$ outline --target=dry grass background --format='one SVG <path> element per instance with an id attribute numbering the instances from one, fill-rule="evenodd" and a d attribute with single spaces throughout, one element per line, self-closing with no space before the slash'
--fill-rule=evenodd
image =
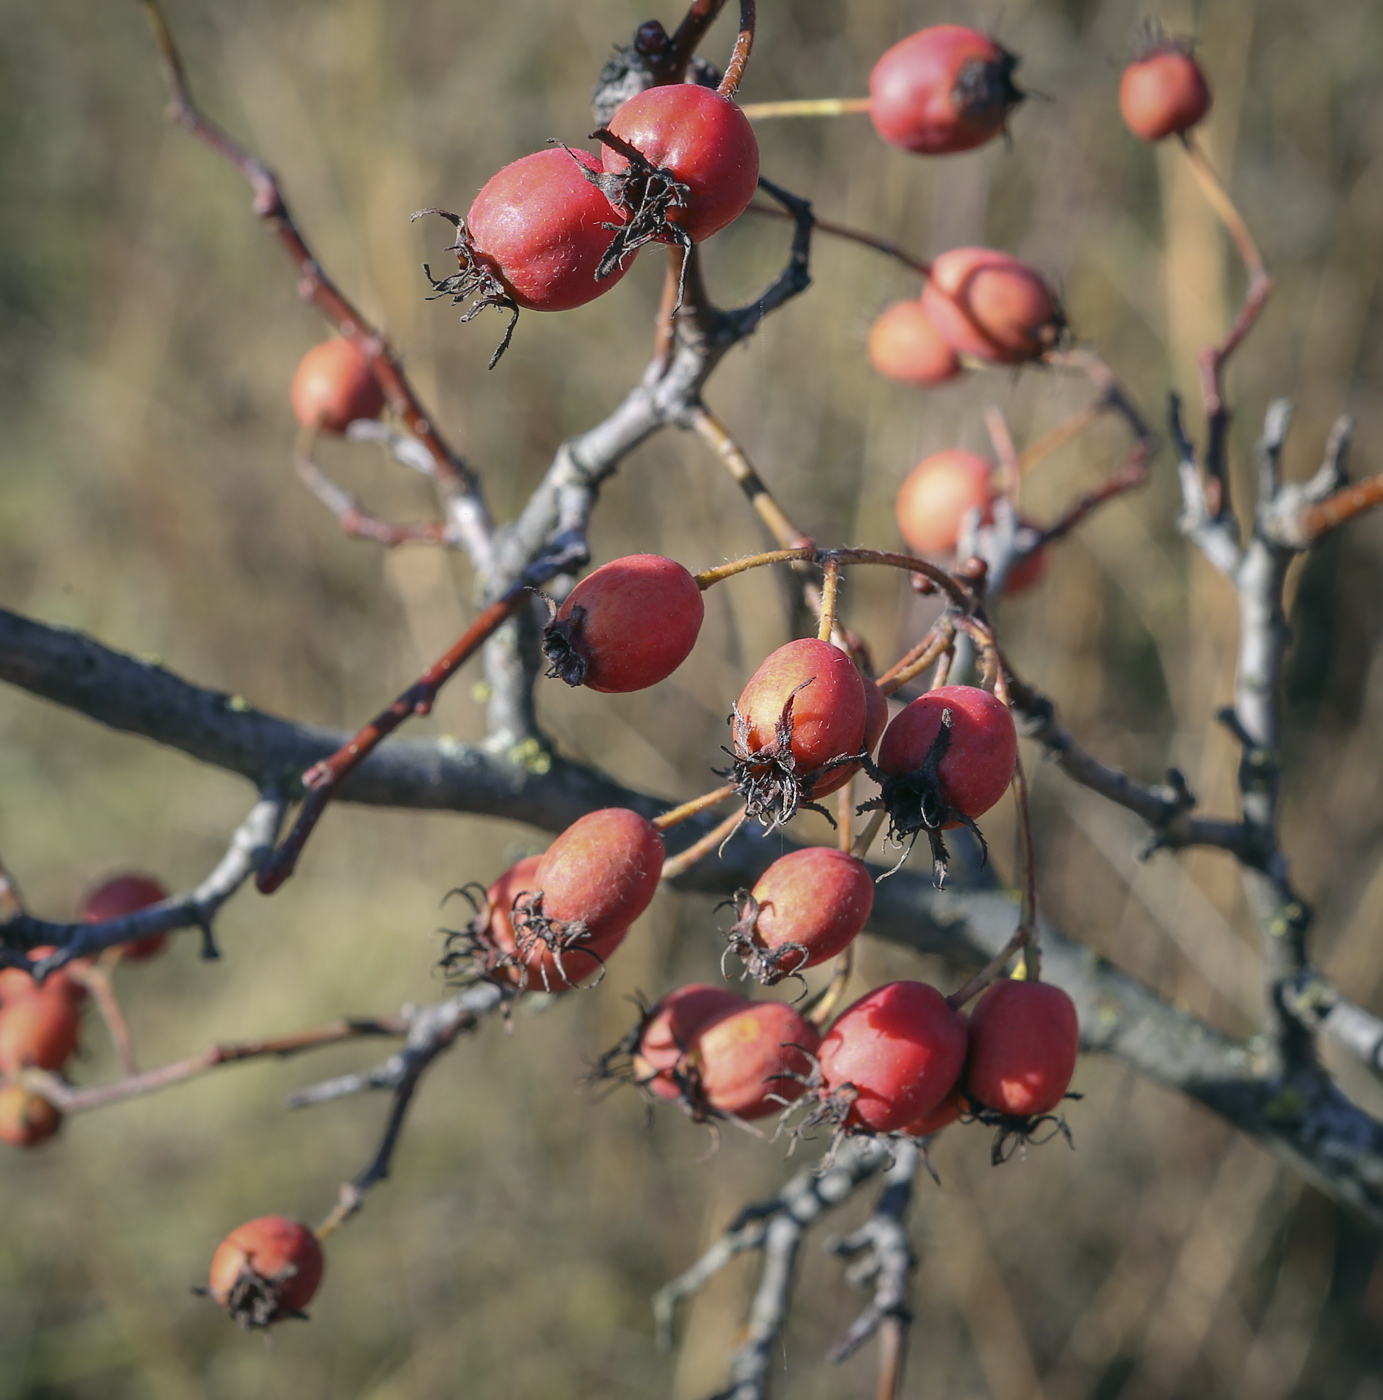
<path id="1" fill-rule="evenodd" d="M 356 1101 L 289 1116 L 284 1091 L 370 1056 L 370 1047 L 244 1068 L 75 1121 L 48 1151 L 0 1159 L 0 1399 L 227 1400 L 231 1397 L 701 1396 L 718 1386 L 752 1273 L 732 1268 L 692 1308 L 678 1354 L 654 1352 L 646 1297 L 784 1169 L 779 1150 L 731 1140 L 708 1162 L 697 1129 L 578 1087 L 576 1068 L 624 1028 L 627 995 L 714 969 L 710 904 L 662 896 L 599 990 L 467 1041 L 428 1078 L 390 1182 L 336 1239 L 312 1326 L 280 1328 L 269 1350 L 186 1294 L 225 1229 L 268 1210 L 318 1218 L 372 1149 L 383 1103 Z M 466 613 L 467 577 L 457 561 L 345 542 L 292 478 L 286 386 L 298 356 L 322 334 L 230 171 L 160 120 L 163 97 L 137 5 L 0 3 L 0 601 L 297 717 L 341 725 L 367 714 L 453 636 Z M 1080 1070 L 1074 1155 L 1056 1146 L 992 1172 L 983 1135 L 952 1130 L 937 1148 L 944 1188 L 920 1191 L 916 1338 L 907 1395 L 1018 1400 L 1383 1397 L 1379 1239 L 1203 1112 L 1093 1060 Z M 424 204 L 462 208 L 491 172 L 554 135 L 580 140 L 593 73 L 647 12 L 629 1 L 168 0 L 204 104 L 278 169 L 308 238 L 336 277 L 386 328 L 504 515 L 524 498 L 560 440 L 608 411 L 642 368 L 661 271 L 646 257 L 611 296 L 558 319 L 527 315 L 501 368 L 484 372 L 498 321 L 465 326 L 424 292 L 418 265 L 446 240 L 407 215 Z M 1059 280 L 1078 334 L 1098 346 L 1155 416 L 1169 385 L 1193 393 L 1194 351 L 1225 326 L 1243 279 L 1174 152 L 1135 144 L 1115 116 L 1116 77 L 1141 8 L 1131 0 L 1021 0 L 983 9 L 1040 93 L 1014 120 L 1014 146 L 928 164 L 882 146 L 861 119 L 762 128 L 765 171 L 840 218 L 929 251 L 982 239 L 1031 257 Z M 1383 471 L 1378 271 L 1383 252 L 1383 10 L 1291 0 L 1170 0 L 1161 17 L 1197 36 L 1218 97 L 1205 134 L 1279 277 L 1278 296 L 1231 375 L 1239 476 L 1268 397 L 1297 398 L 1289 471 L 1305 476 L 1342 408 L 1359 418 L 1357 470 Z M 191 941 L 123 980 L 143 1062 L 434 994 L 440 895 L 539 845 L 534 833 L 497 822 L 339 809 L 329 816 L 298 877 L 272 901 L 243 894 L 223 916 L 224 962 L 201 964 Z M 1012 651 L 1094 750 L 1149 777 L 1176 761 L 1212 810 L 1232 803 L 1236 751 L 1208 717 L 1229 692 L 1234 620 L 1225 588 L 1176 538 L 1174 477 L 1164 452 L 1148 490 L 1111 508 L 1057 551 L 1045 583 L 1001 616 Z M 924 450 L 983 443 L 980 409 L 998 400 L 1027 441 L 1085 397 L 1078 382 L 990 373 L 924 399 L 870 375 L 862 341 L 873 312 L 910 288 L 906 274 L 855 247 L 820 242 L 813 287 L 723 367 L 708 397 L 803 524 L 826 539 L 892 544 L 892 494 Z M 1318 914 L 1315 954 L 1359 1001 L 1383 1001 L 1383 514 L 1353 525 L 1298 574 L 1287 746 L 1286 845 Z M 250 797 L 240 782 L 8 691 L 0 697 L 0 848 L 38 911 L 63 916 L 94 877 L 133 864 L 185 885 L 206 869 Z M 1137 865 L 1135 823 L 1038 771 L 1042 895 L 1061 925 L 1202 1014 L 1240 1031 L 1253 1023 L 1258 961 L 1233 869 L 1214 854 Z M 785 634 L 774 586 L 755 578 L 715 592 L 694 662 L 651 694 L 609 698 L 543 691 L 542 715 L 562 748 L 671 797 L 699 791 L 745 671 Z M 702 565 L 757 545 L 757 524 L 696 441 L 665 436 L 640 452 L 606 492 L 594 536 L 597 559 L 638 546 Z M 925 22 L 974 16 L 956 5 L 770 0 L 744 98 L 859 93 L 884 46 Z M 834 1264 L 809 1247 L 781 1388 L 791 1400 L 868 1393 L 871 1356 L 832 1370 L 820 1358 L 856 1306 Z M 726 300 L 753 292 L 782 256 L 782 228 L 745 219 L 707 250 L 713 286 Z M 1123 439 L 1110 425 L 1042 467 L 1024 504 L 1040 519 L 1113 467 Z M 340 449 L 331 466 L 387 514 L 422 515 L 424 486 L 366 449 Z M 908 626 L 892 580 L 852 584 L 848 616 L 887 656 Z M 481 715 L 462 680 L 431 727 L 476 738 Z M 916 960 L 870 945 L 864 975 L 918 975 Z M 91 1082 L 115 1068 L 95 1025 L 77 1075 Z M 999 812 L 990 833 L 1005 867 L 1013 838 Z"/>

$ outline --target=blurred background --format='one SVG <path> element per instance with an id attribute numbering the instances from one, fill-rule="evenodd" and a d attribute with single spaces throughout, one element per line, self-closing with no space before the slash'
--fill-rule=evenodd
<path id="1" fill-rule="evenodd" d="M 0 1156 L 0 1398 L 441 1400 L 453 1396 L 703 1396 L 720 1386 L 755 1271 L 741 1260 L 691 1305 L 674 1354 L 654 1350 L 648 1296 L 789 1169 L 780 1150 L 731 1135 L 708 1160 L 705 1130 L 580 1086 L 577 1072 L 631 1023 L 630 995 L 714 975 L 720 944 L 711 902 L 662 894 L 596 991 L 479 1031 L 427 1077 L 389 1181 L 335 1240 L 312 1324 L 247 1337 L 188 1291 L 231 1226 L 270 1211 L 318 1220 L 373 1151 L 386 1104 L 365 1099 L 289 1114 L 286 1091 L 379 1056 L 369 1045 L 239 1068 L 74 1121 L 45 1150 Z M 468 616 L 469 578 L 459 559 L 346 541 L 292 475 L 288 380 L 322 331 L 231 170 L 160 119 L 165 98 L 137 4 L 0 2 L 0 602 L 303 720 L 346 726 L 374 711 L 450 641 Z M 949 1129 L 934 1152 L 944 1186 L 918 1188 L 916 1318 L 907 1396 L 1010 1399 L 1383 1397 L 1383 1281 L 1378 1237 L 1203 1111 L 1093 1059 L 1078 1071 L 1074 1154 L 1055 1144 L 994 1171 L 986 1132 Z M 408 215 L 429 204 L 462 210 L 493 171 L 553 137 L 582 142 L 595 73 L 650 11 L 630 1 L 167 0 L 194 87 L 208 111 L 276 168 L 313 250 L 395 343 L 449 435 L 478 465 L 501 517 L 520 505 L 561 441 L 612 409 L 643 368 L 663 268 L 647 254 L 612 294 L 560 318 L 526 314 L 500 368 L 484 369 L 501 324 L 426 301 L 421 262 L 444 263 L 445 229 Z M 1195 400 L 1194 355 L 1229 323 L 1244 276 L 1176 152 L 1135 143 L 1116 116 L 1117 79 L 1143 8 L 1133 0 L 1013 0 L 980 8 L 881 0 L 765 2 L 743 100 L 861 94 L 882 49 L 924 23 L 983 22 L 1024 58 L 1012 145 L 927 163 L 882 145 L 864 117 L 761 126 L 765 172 L 839 218 L 926 253 L 990 242 L 1035 261 L 1061 285 L 1077 337 L 1099 348 L 1159 427 L 1168 388 Z M 1203 136 L 1278 276 L 1278 294 L 1230 373 L 1235 474 L 1251 480 L 1253 438 L 1270 397 L 1297 400 L 1286 470 L 1309 475 L 1337 413 L 1357 417 L 1356 472 L 1379 472 L 1383 419 L 1383 9 L 1297 0 L 1169 0 L 1155 13 L 1196 38 L 1216 96 Z M 193 938 L 119 977 L 142 1063 L 437 995 L 443 894 L 543 845 L 538 833 L 496 821 L 334 808 L 294 880 L 272 901 L 242 893 L 220 919 L 224 961 L 201 963 Z M 770 321 L 712 382 L 707 397 L 800 524 L 824 541 L 895 545 L 892 497 L 918 457 L 947 446 L 986 449 L 981 410 L 1000 403 L 1022 447 L 1090 397 L 1076 377 L 988 372 L 925 397 L 872 375 L 863 350 L 872 316 L 917 286 L 903 269 L 854 245 L 818 241 L 812 290 Z M 1150 780 L 1176 762 L 1210 812 L 1232 808 L 1237 750 L 1210 718 L 1229 695 L 1235 619 L 1226 586 L 1177 537 L 1175 473 L 1164 450 L 1146 491 L 1109 507 L 1054 552 L 1044 583 L 1000 610 L 1010 652 L 1092 750 Z M 1317 907 L 1312 954 L 1354 999 L 1383 1010 L 1383 513 L 1352 524 L 1295 572 L 1283 837 L 1301 888 Z M 95 879 L 134 866 L 183 888 L 206 872 L 252 797 L 244 783 L 9 690 L 0 693 L 0 848 L 36 913 L 68 917 Z M 1035 781 L 1042 898 L 1060 927 L 1236 1034 L 1256 1024 L 1259 961 L 1233 865 L 1212 853 L 1138 863 L 1138 825 L 1039 765 Z M 714 591 L 694 660 L 656 691 L 616 698 L 544 688 L 541 716 L 560 749 L 670 798 L 703 791 L 742 679 L 787 634 L 780 593 L 759 575 Z M 594 533 L 596 560 L 643 548 L 701 567 L 760 545 L 758 522 L 698 441 L 666 435 L 638 452 L 605 492 Z M 871 1393 L 872 1349 L 838 1369 L 822 1359 L 862 1302 L 812 1240 L 785 1345 L 780 1393 L 795 1400 Z M 1025 484 L 1024 511 L 1048 521 L 1121 461 L 1125 431 L 1108 422 L 1047 462 Z M 784 227 L 747 217 L 706 248 L 712 290 L 725 302 L 754 295 L 784 256 Z M 426 485 L 366 446 L 331 445 L 322 461 L 385 516 L 419 519 L 432 509 Z M 846 616 L 885 661 L 914 638 L 909 608 L 884 570 L 847 591 Z M 482 712 L 464 676 L 439 703 L 430 731 L 481 738 Z M 955 975 L 867 939 L 861 977 Z M 75 1077 L 90 1084 L 118 1071 L 94 1020 Z M 1013 869 L 1008 804 L 986 820 L 999 869 Z M 734 26 L 724 19 L 706 52 L 723 61 Z M 1378 1106 L 1375 1089 L 1344 1066 L 1350 1092 Z"/>

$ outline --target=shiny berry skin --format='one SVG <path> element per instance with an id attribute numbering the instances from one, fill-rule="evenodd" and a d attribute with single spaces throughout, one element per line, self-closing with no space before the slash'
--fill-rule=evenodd
<path id="1" fill-rule="evenodd" d="M 923 982 L 899 981 L 873 990 L 840 1014 L 823 1041 L 818 1055 L 827 1093 L 854 1093 L 844 1125 L 881 1133 L 895 1132 L 935 1108 L 952 1091 L 966 1058 L 966 1028 L 938 990 Z"/>
<path id="2" fill-rule="evenodd" d="M 759 172 L 759 147 L 752 126 L 734 101 L 698 84 L 680 83 L 651 87 L 626 101 L 607 126 L 610 133 L 636 149 L 648 163 L 688 187 L 684 204 L 669 207 L 666 218 L 684 230 L 694 244 L 702 241 L 734 221 L 745 209 L 756 191 Z M 629 158 L 607 145 L 602 148 L 601 161 L 606 172 L 620 176 L 630 168 Z"/>
<path id="3" fill-rule="evenodd" d="M 128 874 L 114 877 L 92 891 L 85 900 L 81 917 L 85 922 L 94 923 L 123 917 L 158 903 L 169 897 L 167 889 L 158 881 L 144 875 Z M 167 945 L 167 933 L 159 933 L 123 944 L 123 958 L 132 961 L 147 960 L 162 952 Z"/>
<path id="4" fill-rule="evenodd" d="M 967 450 L 953 449 L 934 453 L 920 461 L 903 483 L 896 502 L 896 517 L 907 547 L 921 555 L 948 555 L 955 551 L 967 517 L 975 509 L 981 512 L 981 523 L 989 523 L 994 495 L 994 467 L 984 458 Z"/>
<path id="5" fill-rule="evenodd" d="M 633 1069 L 636 1081 L 664 1100 L 676 1100 L 682 1092 L 672 1073 L 689 1051 L 698 1032 L 713 1019 L 749 1005 L 748 1000 L 723 987 L 707 984 L 692 984 L 677 989 L 663 997 L 649 1012 L 641 1029 L 638 1046 L 633 1056 Z"/>
<path id="6" fill-rule="evenodd" d="M 837 758 L 859 752 L 864 740 L 867 704 L 862 678 L 848 654 L 831 644 L 814 639 L 799 639 L 776 649 L 755 671 L 739 697 L 735 710 L 743 722 L 745 749 L 751 752 L 772 746 L 785 706 L 792 698 L 790 752 L 800 774 L 811 774 Z M 849 778 L 845 766 L 825 772 L 813 785 L 813 798 L 833 792 Z"/>
<path id="7" fill-rule="evenodd" d="M 900 1130 L 909 1137 L 922 1138 L 933 1135 L 957 1120 L 963 1114 L 971 1108 L 959 1082 L 938 1105 Z"/>
<path id="8" fill-rule="evenodd" d="M 771 950 L 783 950 L 786 955 L 780 965 L 783 974 L 801 971 L 834 957 L 850 944 L 863 928 L 873 907 L 874 882 L 865 864 L 851 855 L 830 847 L 810 847 L 788 853 L 769 866 L 750 892 L 757 906 L 752 935 L 755 945 Z M 783 945 L 798 945 L 789 950 Z"/>
<path id="9" fill-rule="evenodd" d="M 1143 54 L 1125 69 L 1120 82 L 1120 108 L 1124 121 L 1134 135 L 1145 141 L 1156 142 L 1170 135 L 1185 133 L 1202 121 L 1212 105 L 1212 94 L 1203 72 L 1192 54 L 1175 42 L 1164 41 Z"/>
<path id="10" fill-rule="evenodd" d="M 242 1327 L 266 1327 L 284 1318 L 301 1314 L 320 1286 L 325 1260 L 319 1243 L 308 1227 L 278 1215 L 253 1219 L 232 1231 L 217 1247 L 210 1266 L 208 1292 Z"/>
<path id="11" fill-rule="evenodd" d="M 679 563 L 654 554 L 640 554 L 610 561 L 580 581 L 560 607 L 544 634 L 544 651 L 552 665 L 547 674 L 600 692 L 623 693 L 646 689 L 672 674 L 692 651 L 704 616 L 703 596 L 693 576 Z"/>
<path id="12" fill-rule="evenodd" d="M 958 248 L 942 254 L 932 264 L 931 276 L 922 295 L 922 304 L 939 333 L 956 352 L 991 363 L 1018 364 L 1036 359 L 1059 342 L 1066 325 L 1054 292 L 1036 269 L 1009 254 L 985 248 Z"/>
<path id="13" fill-rule="evenodd" d="M 1005 794 L 1012 778 L 1017 755 L 1016 732 L 1010 710 L 992 694 L 975 686 L 949 685 L 930 691 L 913 701 L 892 720 L 880 744 L 877 766 L 889 775 L 901 777 L 921 769 L 941 729 L 943 711 L 951 712 L 951 738 L 936 771 L 944 803 L 973 819 L 983 814 Z"/>
<path id="14" fill-rule="evenodd" d="M 756 1002 L 711 1017 L 694 1036 L 689 1058 L 698 1075 L 698 1092 L 693 1096 L 698 1108 L 750 1120 L 772 1115 L 802 1095 L 812 1067 L 808 1056 L 816 1052 L 820 1043 L 819 1031 L 790 1006 L 779 1002 Z"/>
<path id="15" fill-rule="evenodd" d="M 889 720 L 889 711 L 888 700 L 879 686 L 872 678 L 862 675 L 861 680 L 866 700 L 866 716 L 864 742 L 864 749 L 871 753 L 875 751 Z"/>
<path id="16" fill-rule="evenodd" d="M 475 263 L 490 272 L 519 307 L 542 311 L 559 311 L 579 307 L 610 289 L 627 270 L 621 265 L 600 281 L 595 277 L 612 235 L 604 225 L 618 220 L 607 199 L 582 173 L 601 169 L 597 158 L 586 152 L 554 147 L 522 158 L 503 168 L 483 186 L 466 215 L 464 236 Z"/>
<path id="17" fill-rule="evenodd" d="M 291 390 L 291 400 L 295 416 L 300 424 L 341 435 L 352 421 L 378 418 L 385 407 L 385 395 L 372 370 L 368 358 L 354 341 L 337 336 L 315 346 L 304 355 L 295 373 Z"/>
<path id="18" fill-rule="evenodd" d="M 40 1095 L 31 1092 L 18 1084 L 6 1084 L 0 1087 L 0 1141 L 15 1146 L 30 1147 L 54 1135 L 61 1126 L 62 1115 L 55 1107 Z"/>
<path id="19" fill-rule="evenodd" d="M 891 144 L 915 153 L 933 155 L 963 152 L 981 145 L 1004 132 L 1009 111 L 1024 98 L 1011 79 L 1019 60 L 984 33 L 960 25 L 942 24 L 914 33 L 887 50 L 873 68 L 870 85 L 870 114 L 878 134 Z"/>
<path id="20" fill-rule="evenodd" d="M 868 352 L 871 364 L 880 374 L 899 382 L 919 387 L 929 387 L 958 377 L 963 371 L 956 353 L 939 332 L 918 299 L 897 302 L 886 308 L 875 321 L 869 333 Z"/>
<path id="21" fill-rule="evenodd" d="M 967 1095 L 981 1105 L 1007 1115 L 1024 1118 L 1050 1113 L 1063 1099 L 1076 1067 L 1079 1045 L 1078 1015 L 1067 993 L 1049 983 L 1005 980 L 988 987 L 973 1008 L 970 1025 L 970 1053 L 964 1076 Z"/>
<path id="22" fill-rule="evenodd" d="M 616 932 L 621 935 L 645 911 L 658 887 L 665 854 L 662 836 L 645 818 L 627 808 L 606 808 L 584 815 L 558 836 L 541 859 L 535 871 L 536 888 L 542 891 L 544 916 L 553 921 L 580 921 L 586 925 L 588 940 L 597 944 Z"/>

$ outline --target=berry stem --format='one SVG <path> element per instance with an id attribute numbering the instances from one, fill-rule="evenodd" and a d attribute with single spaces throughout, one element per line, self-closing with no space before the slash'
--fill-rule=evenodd
<path id="1" fill-rule="evenodd" d="M 119 961 L 123 949 L 108 950 L 99 962 L 73 964 L 69 966 L 69 974 L 90 993 L 109 1035 L 123 1074 L 127 1077 L 137 1074 L 138 1070 L 134 1056 L 132 1039 L 128 1024 L 115 992 L 109 968 Z"/>
<path id="2" fill-rule="evenodd" d="M 925 279 L 930 276 L 931 265 L 907 251 L 894 242 L 833 222 L 814 217 L 813 224 L 815 231 L 859 244 L 899 261 Z M 795 217 L 787 210 L 751 203 L 746 212 L 779 219 L 791 220 Z M 746 113 L 752 109 L 745 108 Z"/>
<path id="3" fill-rule="evenodd" d="M 781 118 L 804 117 L 821 117 L 865 113 L 869 112 L 871 105 L 870 97 L 852 98 L 796 99 L 744 104 L 741 109 L 751 121 Z"/>
<path id="4" fill-rule="evenodd" d="M 837 806 L 838 849 L 848 854 L 853 846 L 854 788 L 854 780 L 853 775 L 839 791 Z"/>
<path id="5" fill-rule="evenodd" d="M 1016 506 L 1023 467 L 1002 409 L 996 404 L 989 404 L 984 410 L 984 421 L 998 461 L 998 493 L 1009 498 Z"/>
<path id="6" fill-rule="evenodd" d="M 732 784 L 728 784 L 688 801 L 653 819 L 651 824 L 660 831 L 668 829 L 733 795 L 737 788 Z"/>
<path id="7" fill-rule="evenodd" d="M 1050 430 L 1020 454 L 1018 461 L 1019 472 L 1025 473 L 1080 435 L 1103 414 L 1106 407 L 1104 402 L 1097 400 L 1077 410 Z"/>
<path id="8" fill-rule="evenodd" d="M 786 549 L 810 550 L 810 539 L 790 521 L 731 434 L 704 406 L 698 406 L 689 413 L 689 423 L 693 431 L 713 448 L 779 545 Z"/>
<path id="9" fill-rule="evenodd" d="M 756 19 L 756 0 L 740 0 L 740 26 L 732 52 L 717 90 L 720 95 L 729 98 L 734 97 L 742 80 L 754 42 Z"/>
<path id="10" fill-rule="evenodd" d="M 874 812 L 867 823 L 854 842 L 850 853 L 858 859 L 863 860 L 882 827 L 887 815 L 883 809 Z"/>
<path id="11" fill-rule="evenodd" d="M 840 564 L 834 556 L 828 556 L 824 564 L 818 636 L 818 640 L 830 642 L 835 626 L 835 621 L 840 572 Z"/>
<path id="12" fill-rule="evenodd" d="M 783 548 L 749 556 L 695 574 L 698 585 L 703 591 L 716 583 L 751 569 L 778 563 L 817 562 L 824 564 L 829 558 L 841 565 L 871 565 L 893 567 L 924 576 L 939 588 L 957 608 L 969 615 L 975 605 L 975 595 L 959 580 L 933 564 L 915 557 L 895 552 L 855 548 L 819 551 L 811 547 Z"/>
<path id="13" fill-rule="evenodd" d="M 831 979 L 824 989 L 806 1005 L 802 1012 L 805 1019 L 818 1028 L 824 1027 L 843 998 L 853 969 L 855 943 L 851 942 L 836 959 Z"/>
<path id="14" fill-rule="evenodd" d="M 878 678 L 877 683 L 884 696 L 891 696 L 944 655 L 954 645 L 955 629 L 948 619 L 936 624 L 914 647 Z"/>
<path id="15" fill-rule="evenodd" d="M 711 852 L 724 844 L 745 820 L 746 810 L 743 804 L 709 832 L 683 851 L 665 861 L 660 876 L 661 880 L 670 881 L 680 876 Z"/>

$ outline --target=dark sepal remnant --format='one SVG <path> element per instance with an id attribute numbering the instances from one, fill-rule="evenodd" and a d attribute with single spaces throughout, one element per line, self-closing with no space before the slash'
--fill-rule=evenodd
<path id="1" fill-rule="evenodd" d="M 472 301 L 460 320 L 466 324 L 485 309 L 491 307 L 510 312 L 510 319 L 500 344 L 490 357 L 489 366 L 492 370 L 510 345 L 519 314 L 519 307 L 492 268 L 476 256 L 463 218 L 449 211 L 430 207 L 413 213 L 413 220 L 434 212 L 452 223 L 457 233 L 456 242 L 447 250 L 457 254 L 459 271 L 442 279 L 433 278 L 429 265 L 424 264 L 424 272 L 434 290 L 430 299 L 449 297 L 453 306 Z"/>

